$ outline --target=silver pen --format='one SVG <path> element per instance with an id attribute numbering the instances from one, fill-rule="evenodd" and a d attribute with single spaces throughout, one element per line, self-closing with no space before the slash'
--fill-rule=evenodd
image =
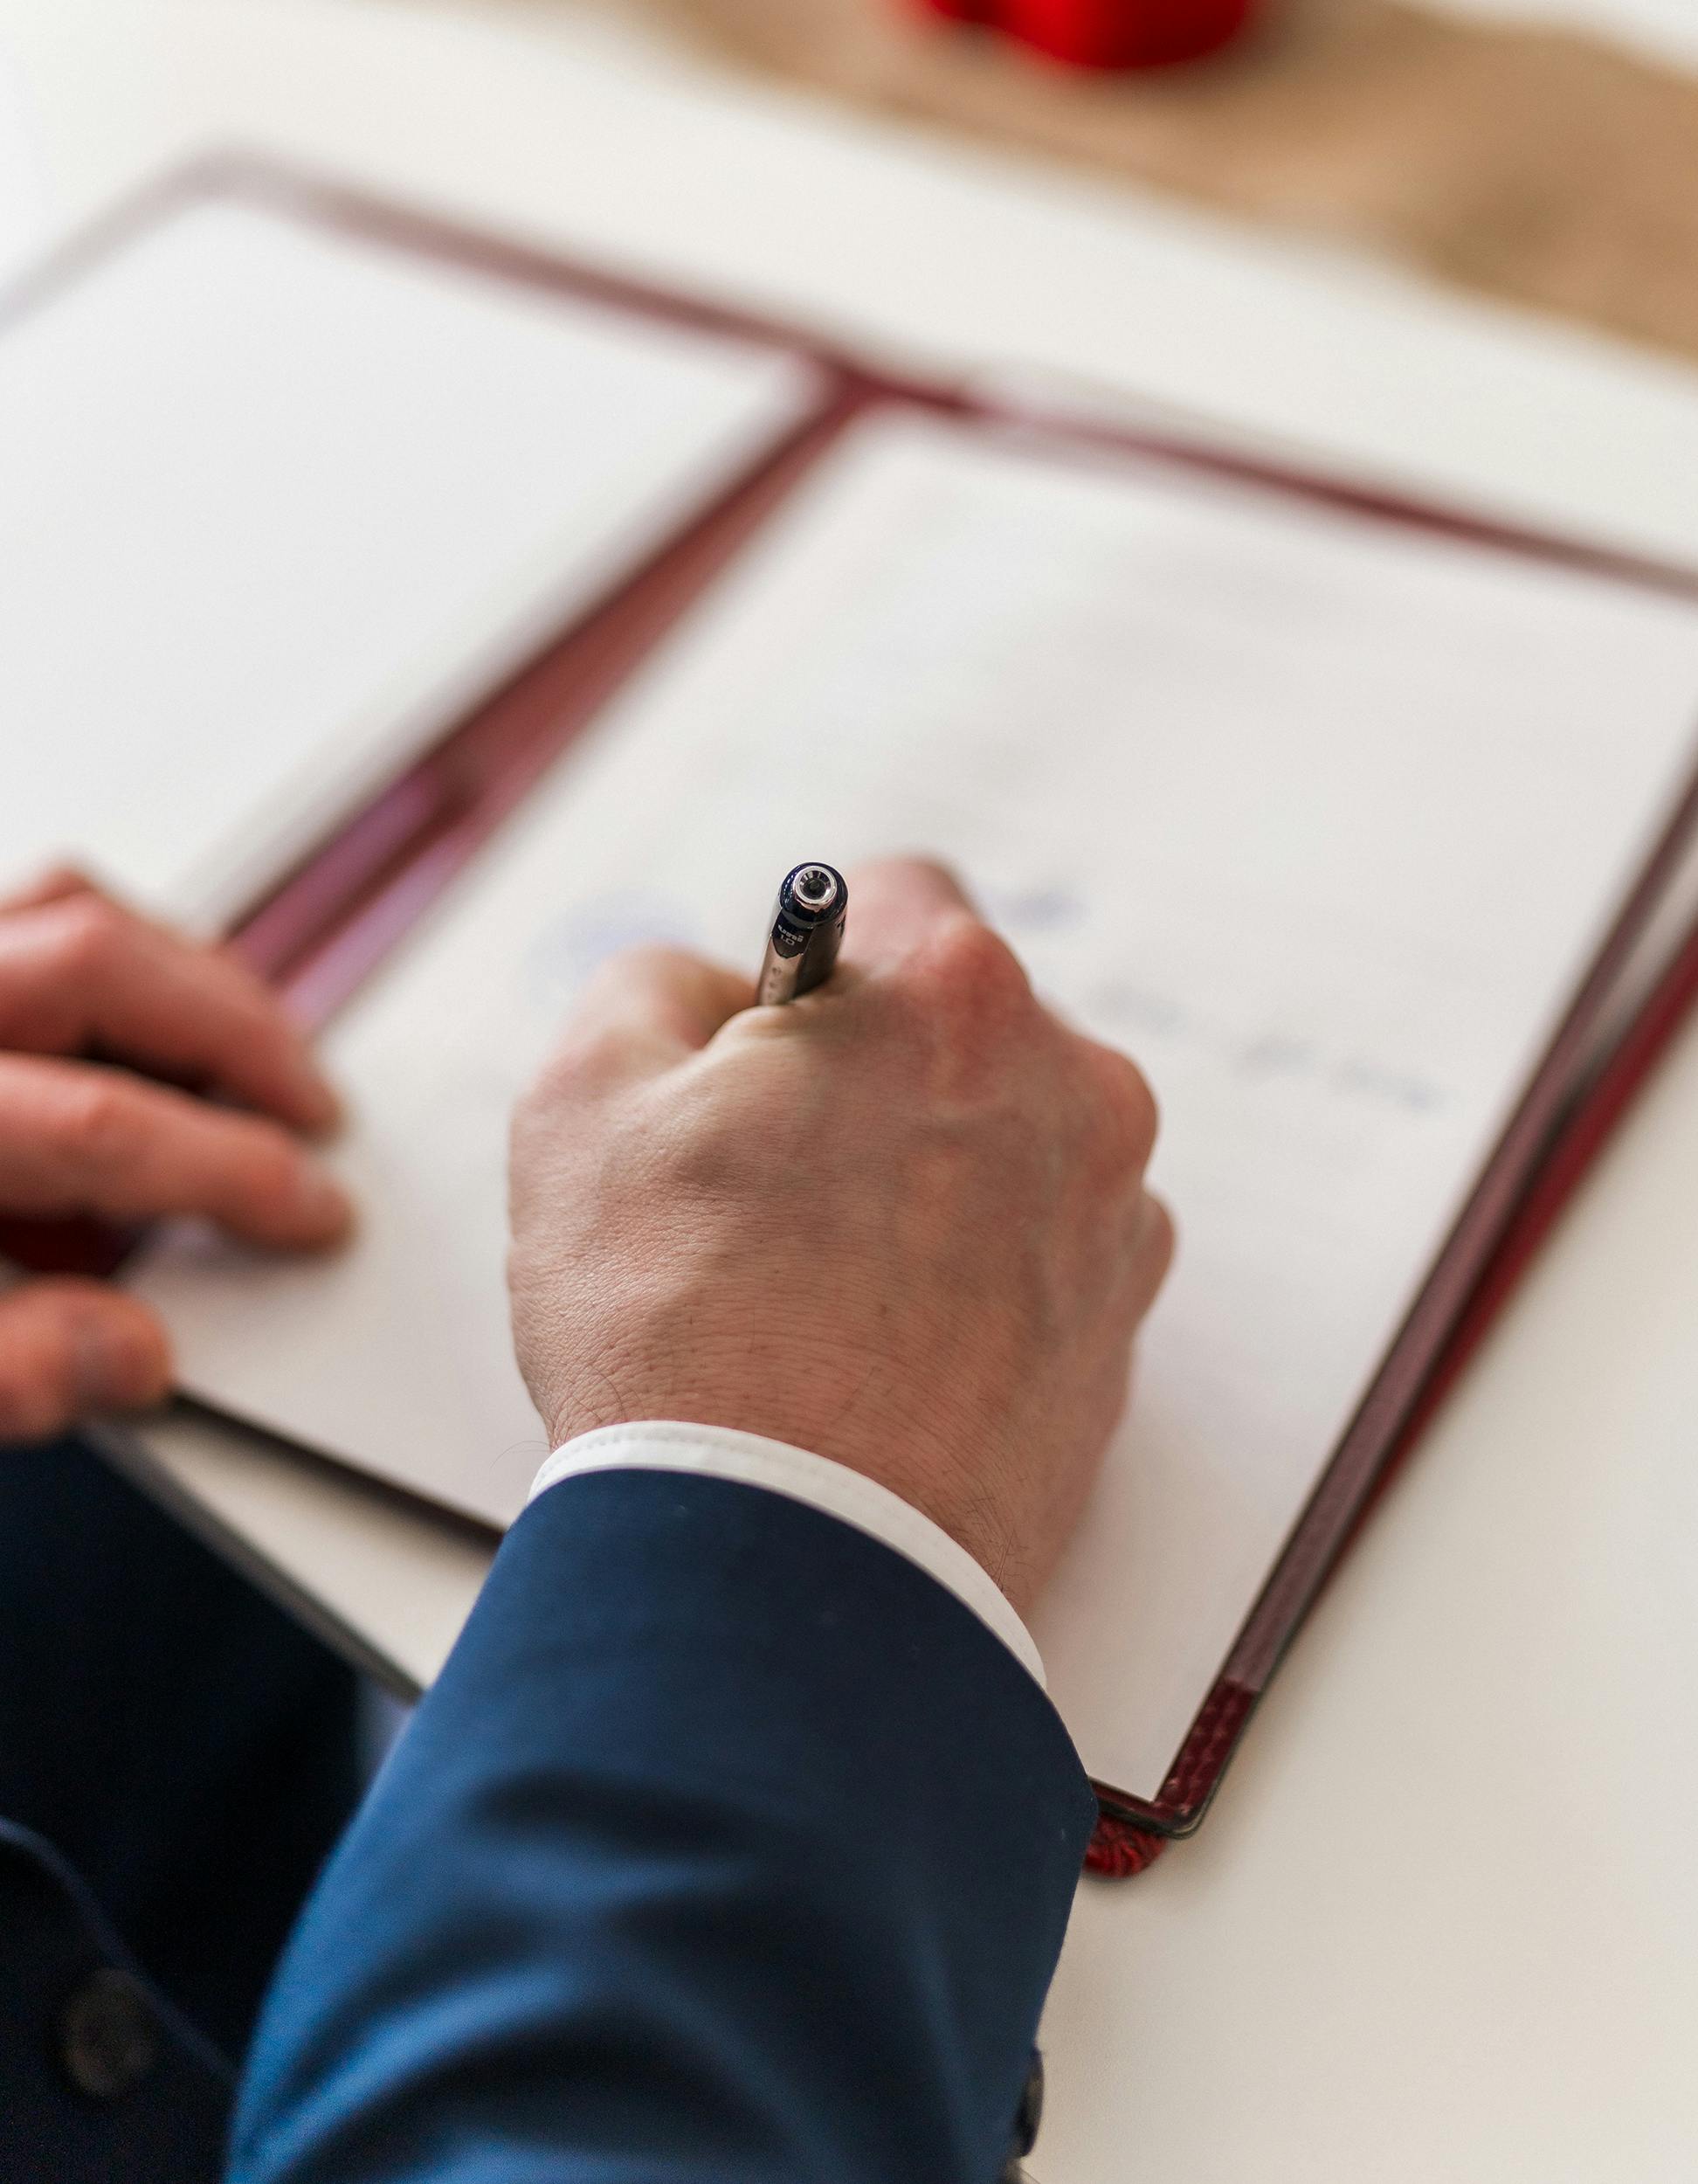
<path id="1" fill-rule="evenodd" d="M 844 877 L 833 867 L 816 861 L 798 865 L 787 874 L 779 889 L 757 986 L 756 1003 L 768 1006 L 786 1005 L 817 987 L 829 977 L 836 963 L 844 934 L 849 893 Z"/>

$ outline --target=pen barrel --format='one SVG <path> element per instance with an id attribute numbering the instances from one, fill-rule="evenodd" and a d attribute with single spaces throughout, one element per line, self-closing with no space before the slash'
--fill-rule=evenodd
<path id="1" fill-rule="evenodd" d="M 780 885 L 756 994 L 759 1005 L 783 1006 L 817 988 L 829 978 L 836 964 L 845 932 L 848 895 L 846 881 L 832 867 L 816 863 L 797 867 Z"/>

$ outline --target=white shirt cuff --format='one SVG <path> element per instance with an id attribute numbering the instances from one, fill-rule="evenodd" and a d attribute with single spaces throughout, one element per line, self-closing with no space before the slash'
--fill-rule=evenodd
<path id="1" fill-rule="evenodd" d="M 833 1461 L 779 1441 L 735 1430 L 669 1421 L 645 1421 L 604 1427 L 579 1436 L 551 1454 L 536 1476 L 530 1500 L 567 1479 L 610 1469 L 640 1469 L 720 1478 L 782 1494 L 846 1523 L 895 1551 L 946 1587 L 1004 1643 L 1041 1686 L 1046 1683 L 1041 1656 L 1022 1619 L 979 1563 L 935 1522 L 880 1482 Z"/>

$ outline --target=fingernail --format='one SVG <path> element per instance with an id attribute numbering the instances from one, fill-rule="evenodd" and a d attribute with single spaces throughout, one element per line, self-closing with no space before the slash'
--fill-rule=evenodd
<path id="1" fill-rule="evenodd" d="M 152 1351 L 135 1332 L 103 1319 L 89 1319 L 77 1329 L 72 1357 L 73 1393 L 79 1411 L 84 1413 L 132 1408 L 156 1400 L 164 1393 Z"/>
<path id="2" fill-rule="evenodd" d="M 344 1117 L 342 1099 L 329 1083 L 314 1073 L 308 1073 L 304 1080 L 304 1106 L 307 1125 L 310 1130 L 329 1132 L 337 1127 Z"/>
<path id="3" fill-rule="evenodd" d="M 298 1128 L 314 1135 L 327 1134 L 342 1120 L 342 1104 L 337 1095 L 305 1052 L 293 1058 L 286 1090 L 286 1118 Z"/>
<path id="4" fill-rule="evenodd" d="M 306 1160 L 300 1169 L 296 1187 L 296 1210 L 300 1227 L 315 1236 L 331 1237 L 343 1231 L 352 1220 L 352 1205 L 346 1190 L 331 1171 L 315 1161 Z"/>

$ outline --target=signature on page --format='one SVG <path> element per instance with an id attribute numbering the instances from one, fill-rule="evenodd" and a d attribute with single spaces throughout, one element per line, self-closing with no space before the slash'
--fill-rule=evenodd
<path id="1" fill-rule="evenodd" d="M 1235 1024 L 1224 1014 L 1158 988 L 1112 978 L 1097 982 L 1080 996 L 1081 1013 L 1094 1033 L 1136 1053 L 1160 1047 L 1182 1047 L 1222 1068 L 1246 1090 L 1304 1085 L 1333 1095 L 1395 1109 L 1412 1118 L 1436 1116 L 1451 1102 L 1452 1094 L 1443 1083 L 1416 1068 L 1355 1048 L 1345 1041 Z"/>
<path id="2" fill-rule="evenodd" d="M 1142 1057 L 1177 1049 L 1225 1070 L 1244 1091 L 1299 1086 L 1418 1118 L 1437 1115 L 1451 1103 L 1452 1093 L 1437 1077 L 1414 1065 L 1364 1049 L 1343 1036 L 1329 1038 L 1294 1033 L 1274 1023 L 1241 1021 L 1215 999 L 1179 993 L 1164 983 L 1101 971 L 1101 941 L 1090 939 L 1091 904 L 1079 891 L 1063 884 L 1039 881 L 1020 887 L 987 886 L 979 894 L 986 915 L 1030 960 L 1036 980 L 1095 1034 Z"/>

